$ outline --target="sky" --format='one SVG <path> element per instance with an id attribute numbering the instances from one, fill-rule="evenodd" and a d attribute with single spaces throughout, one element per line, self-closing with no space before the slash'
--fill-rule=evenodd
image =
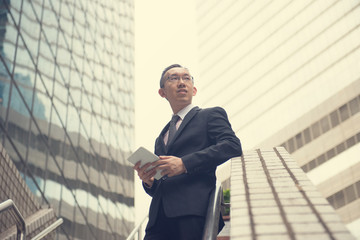
<path id="1" fill-rule="evenodd" d="M 197 49 L 197 40 L 195 12 L 195 1 L 189 0 L 135 0 L 135 146 L 134 150 L 141 146 L 153 151 L 155 139 L 159 134 L 162 129 L 171 118 L 172 113 L 168 101 L 160 97 L 158 93 L 160 76 L 164 68 L 174 63 L 178 63 L 188 68 L 196 80 L 198 70 Z M 135 173 L 135 219 L 138 224 L 148 212 L 149 205 L 151 199 L 144 191 L 142 187 L 141 182 Z M 196 96 L 193 101 L 196 105 Z"/>

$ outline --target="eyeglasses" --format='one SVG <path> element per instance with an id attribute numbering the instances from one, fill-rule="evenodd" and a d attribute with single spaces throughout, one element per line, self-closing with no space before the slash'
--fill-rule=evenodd
<path id="1" fill-rule="evenodd" d="M 177 76 L 179 75 L 172 75 L 168 77 L 167 80 L 171 82 L 176 82 L 180 80 L 181 79 L 185 82 L 192 81 L 193 79 L 193 77 L 189 75 Z"/>

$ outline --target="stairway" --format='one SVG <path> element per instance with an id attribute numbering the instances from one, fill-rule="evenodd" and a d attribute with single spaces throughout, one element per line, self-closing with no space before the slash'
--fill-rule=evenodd
<path id="1" fill-rule="evenodd" d="M 1 144 L 0 145 L 0 204 L 5 202 L 10 199 L 12 200 L 19 212 L 23 217 L 25 221 L 26 231 L 26 238 L 30 239 L 34 237 L 56 221 L 57 219 L 54 210 L 48 206 L 41 206 L 31 191 Z M 14 207 L 0 212 L 0 239 L 17 239 L 16 215 Z M 55 233 L 53 231 L 43 239 L 54 239 Z"/>

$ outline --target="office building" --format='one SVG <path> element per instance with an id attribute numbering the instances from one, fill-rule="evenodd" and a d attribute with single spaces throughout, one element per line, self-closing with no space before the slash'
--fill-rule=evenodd
<path id="1" fill-rule="evenodd" d="M 50 205 L 55 211 L 56 216 L 63 218 L 64 222 L 57 231 L 56 239 L 125 239 L 134 227 L 134 189 L 133 170 L 126 159 L 134 143 L 134 4 L 132 0 L 111 1 L 27 0 L 5 0 L 0 2 L 0 140 L 2 145 L 36 198 L 40 205 Z M 6 179 L 0 183 L 1 188 L 6 188 Z"/>
<path id="2" fill-rule="evenodd" d="M 198 17 L 200 73 L 197 82 L 198 89 L 202 94 L 198 95 L 197 99 L 203 107 L 219 105 L 226 109 L 234 129 L 241 140 L 245 150 L 266 147 L 283 146 L 287 149 L 317 187 L 334 208 L 351 231 L 359 238 L 360 220 L 360 131 L 360 5 L 359 1 L 325 1 L 321 0 L 289 1 L 236 1 L 198 0 L 197 5 Z"/>

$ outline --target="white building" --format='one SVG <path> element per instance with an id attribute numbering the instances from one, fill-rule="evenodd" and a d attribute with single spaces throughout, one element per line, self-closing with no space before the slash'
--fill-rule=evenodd
<path id="1" fill-rule="evenodd" d="M 263 147 L 284 146 L 293 156 L 322 193 L 333 206 L 355 236 L 360 238 L 360 134 L 360 2 L 348 0 L 342 1 L 309 0 L 295 1 L 237 1 L 197 0 L 199 42 L 199 75 L 196 84 L 201 93 L 197 97 L 200 106 L 205 107 L 220 105 L 226 109 L 234 129 L 241 140 L 245 150 Z"/>

